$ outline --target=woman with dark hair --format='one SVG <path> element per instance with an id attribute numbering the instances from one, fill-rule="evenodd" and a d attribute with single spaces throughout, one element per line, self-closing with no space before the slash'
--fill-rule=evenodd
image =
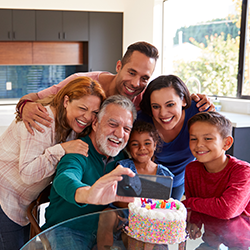
<path id="1" fill-rule="evenodd" d="M 56 95 L 39 102 L 46 108 L 48 114 L 53 120 L 51 127 L 47 127 L 43 126 L 45 132 L 41 133 L 36 130 L 34 136 L 29 133 L 25 127 L 24 122 L 19 119 L 14 120 L 4 133 L 0 137 L 0 194 L 0 249 L 19 249 L 28 241 L 30 225 L 27 216 L 27 209 L 29 205 L 52 180 L 58 163 L 62 156 L 71 153 L 77 153 L 87 156 L 88 152 L 88 145 L 81 140 L 76 138 L 91 125 L 97 114 L 101 104 L 106 97 L 100 84 L 87 77 L 80 77 L 72 81 L 59 91 Z"/>
<path id="2" fill-rule="evenodd" d="M 160 147 L 155 153 L 155 162 L 168 168 L 175 175 L 174 179 L 174 183 L 172 191 L 172 197 L 180 200 L 184 192 L 184 178 L 185 168 L 188 163 L 194 160 L 194 158 L 189 148 L 189 135 L 187 125 L 187 120 L 200 111 L 196 106 L 196 102 L 191 101 L 191 97 L 188 89 L 184 82 L 178 77 L 174 75 L 163 75 L 151 81 L 147 87 L 140 105 L 141 110 L 138 115 L 138 119 L 144 120 L 153 124 L 157 130 L 163 142 Z M 213 104 L 209 110 L 213 110 Z"/>

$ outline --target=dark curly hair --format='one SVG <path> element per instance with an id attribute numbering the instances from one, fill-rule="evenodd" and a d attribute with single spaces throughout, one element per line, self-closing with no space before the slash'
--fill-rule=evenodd
<path id="1" fill-rule="evenodd" d="M 156 129 L 153 124 L 146 122 L 142 120 L 136 120 L 133 125 L 133 127 L 131 131 L 129 140 L 126 148 L 128 152 L 129 150 L 129 144 L 131 136 L 134 132 L 142 133 L 147 132 L 149 133 L 150 137 L 154 138 L 153 139 L 153 140 L 158 147 L 157 147 L 156 151 L 158 151 L 159 147 L 162 143 L 162 141 Z M 154 159 L 153 157 L 152 161 Z"/>

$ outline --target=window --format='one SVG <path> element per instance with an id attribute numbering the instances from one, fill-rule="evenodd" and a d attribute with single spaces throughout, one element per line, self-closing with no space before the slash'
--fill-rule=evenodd
<path id="1" fill-rule="evenodd" d="M 250 45 L 247 31 L 250 26 L 247 21 L 248 0 L 242 0 L 165 0 L 164 5 L 163 68 L 163 74 L 174 74 L 179 76 L 187 85 L 191 93 L 201 93 L 211 95 L 244 98 L 250 98 Z"/>

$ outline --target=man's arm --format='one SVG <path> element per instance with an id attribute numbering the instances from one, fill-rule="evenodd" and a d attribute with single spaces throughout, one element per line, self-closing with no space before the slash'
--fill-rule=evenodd
<path id="1" fill-rule="evenodd" d="M 44 132 L 44 129 L 38 125 L 35 121 L 36 121 L 48 127 L 50 127 L 53 120 L 54 119 L 50 118 L 46 109 L 42 104 L 34 102 L 39 99 L 37 93 L 31 93 L 22 97 L 18 103 L 16 107 L 17 112 L 17 116 L 16 118 L 22 119 L 28 131 L 33 135 L 34 135 L 34 130 L 33 132 L 32 127 L 40 132 Z"/>
<path id="2" fill-rule="evenodd" d="M 206 96 L 208 95 L 200 94 L 192 94 L 191 97 L 197 104 L 196 105 L 198 109 L 199 107 L 199 111 L 206 111 L 204 110 L 211 111 L 215 111 L 215 107 L 213 103 L 211 101 L 209 97 Z"/>
<path id="3" fill-rule="evenodd" d="M 122 180 L 122 175 L 128 175 L 132 177 L 136 174 L 131 171 L 130 169 L 126 168 L 125 168 L 119 165 L 114 170 L 98 179 L 92 186 L 87 186 L 78 188 L 75 193 L 75 201 L 78 203 L 93 204 L 98 205 L 102 204 L 103 205 L 111 203 L 116 201 L 125 202 L 133 202 L 135 198 L 129 197 L 118 196 L 116 193 L 117 186 L 117 182 Z"/>
<path id="4" fill-rule="evenodd" d="M 39 99 L 42 99 L 50 95 L 55 94 L 62 88 L 66 85 L 71 81 L 81 76 L 88 76 L 95 80 L 99 76 L 99 72 L 93 72 L 89 73 L 76 73 L 71 75 L 59 83 L 41 91 L 38 93 L 31 93 L 26 95 L 22 97 L 17 105 L 17 113 L 19 117 L 23 120 L 28 131 L 33 135 L 34 135 L 32 128 L 32 127 L 38 131 L 43 133 L 44 131 L 37 123 L 43 124 L 45 126 L 50 127 L 52 121 L 48 115 L 45 108 L 40 104 L 34 102 Z M 30 101 L 25 101 L 25 100 L 29 100 Z"/>
<path id="5" fill-rule="evenodd" d="M 22 100 L 26 100 L 24 99 L 35 101 L 39 99 L 38 95 L 36 94 L 38 93 L 32 93 L 25 95 L 19 100 L 21 101 Z"/>

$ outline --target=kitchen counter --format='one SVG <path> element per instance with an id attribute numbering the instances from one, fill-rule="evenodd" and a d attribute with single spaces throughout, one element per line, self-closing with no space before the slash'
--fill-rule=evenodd
<path id="1" fill-rule="evenodd" d="M 232 122 L 232 126 L 235 128 L 243 128 L 250 127 L 250 115 L 246 114 L 242 114 L 236 113 L 225 112 L 221 111 L 220 113 L 230 120 Z"/>
<path id="2" fill-rule="evenodd" d="M 226 112 L 219 112 L 231 121 L 233 126 L 232 131 L 232 135 L 234 139 L 234 142 L 230 149 L 226 152 L 229 154 L 236 157 L 237 158 L 245 161 L 250 162 L 250 153 L 249 155 L 250 149 L 250 143 L 249 145 L 250 137 L 250 115 L 246 114 L 242 114 Z"/>

